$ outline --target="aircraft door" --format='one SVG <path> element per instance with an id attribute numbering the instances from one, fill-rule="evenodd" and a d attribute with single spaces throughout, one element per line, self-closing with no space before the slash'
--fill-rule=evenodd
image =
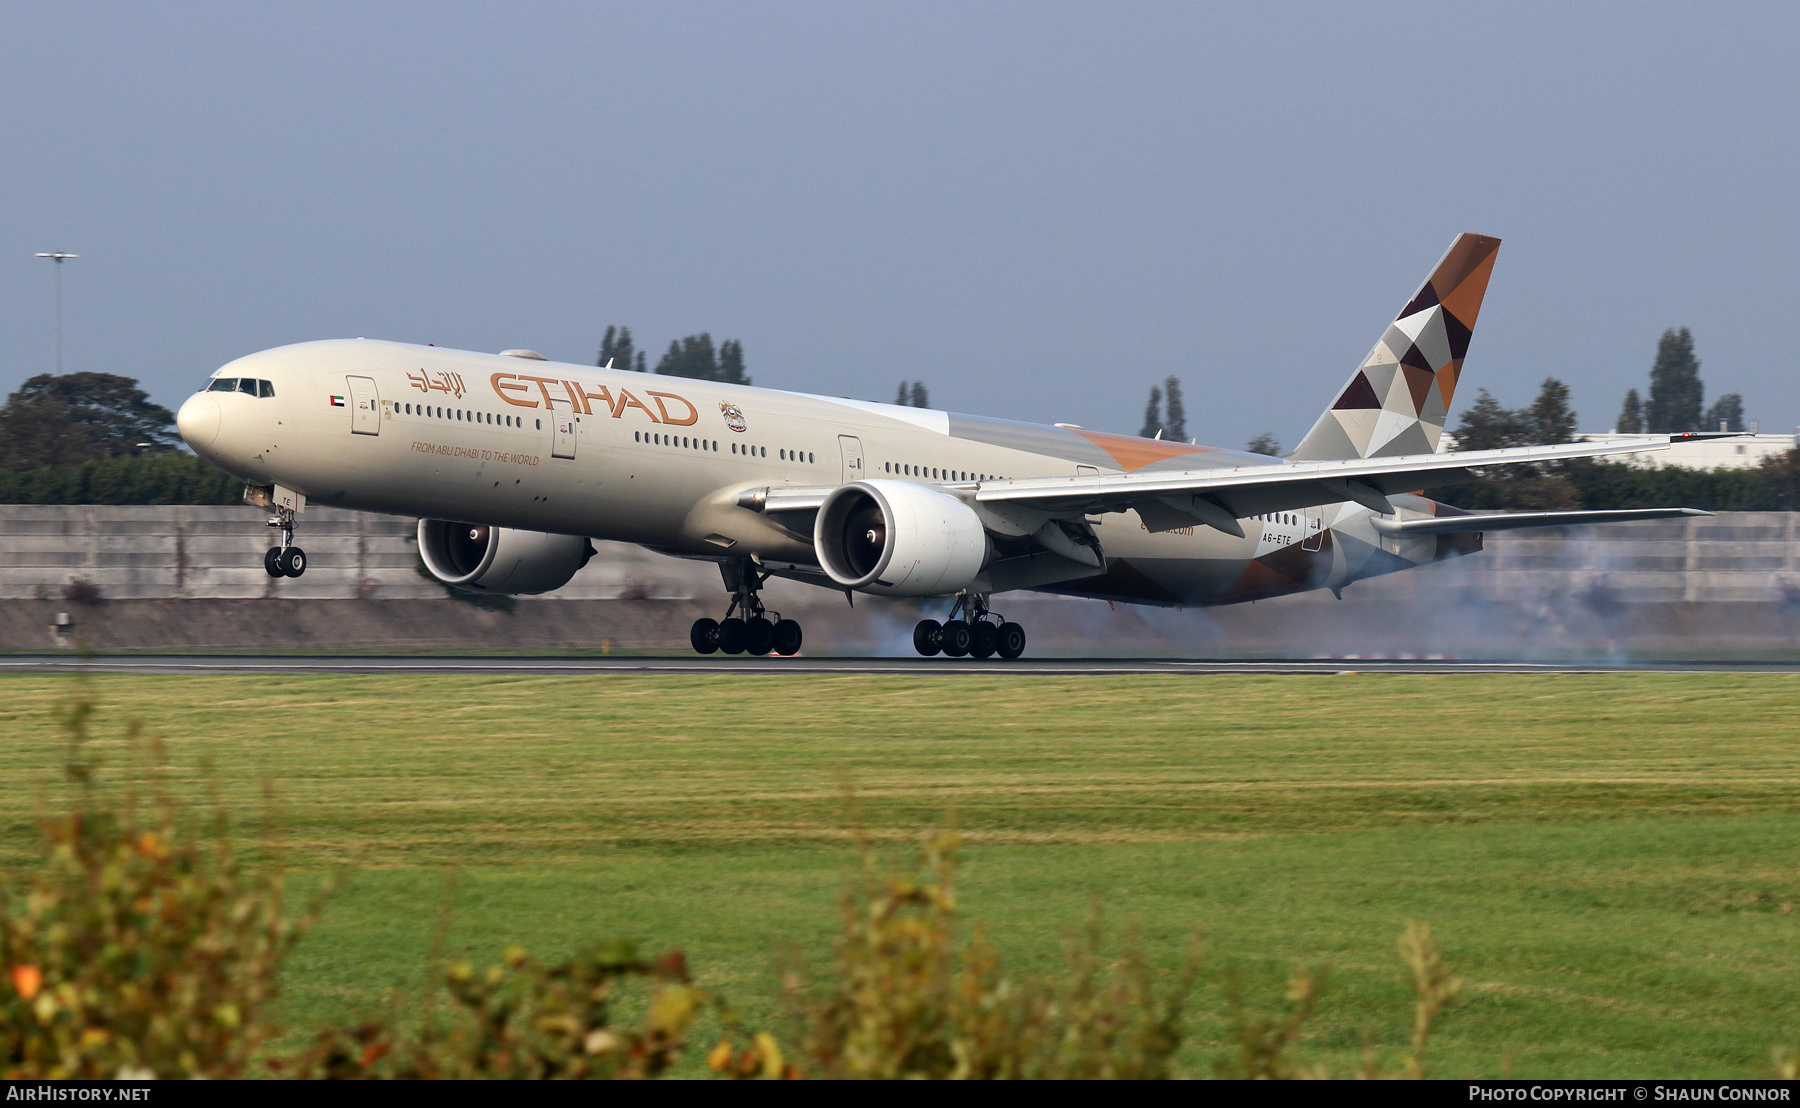
<path id="1" fill-rule="evenodd" d="M 380 404 L 376 383 L 372 378 L 361 376 L 346 376 L 352 419 L 351 429 L 354 434 L 378 435 L 380 424 Z"/>
<path id="2" fill-rule="evenodd" d="M 1302 510 L 1300 514 L 1301 526 L 1301 546 L 1303 550 L 1315 552 L 1321 550 L 1325 531 L 1322 518 L 1324 509 L 1320 506 L 1313 506 Z"/>
<path id="3" fill-rule="evenodd" d="M 553 428 L 552 458 L 572 459 L 575 457 L 576 441 L 576 418 L 573 412 L 550 411 Z"/>
<path id="4" fill-rule="evenodd" d="M 865 475 L 862 446 L 858 437 L 840 434 L 839 438 L 842 461 L 842 482 L 847 483 L 863 479 Z"/>

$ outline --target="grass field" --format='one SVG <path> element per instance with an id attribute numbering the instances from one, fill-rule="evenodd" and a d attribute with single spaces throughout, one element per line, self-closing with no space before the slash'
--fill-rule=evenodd
<path id="1" fill-rule="evenodd" d="M 1097 899 L 1118 929 L 1131 920 L 1156 962 L 1176 966 L 1193 930 L 1205 931 L 1210 975 L 1197 1000 L 1189 1069 L 1202 1071 L 1221 1036 L 1218 972 L 1236 968 L 1252 996 L 1272 1005 L 1295 965 L 1330 963 L 1330 987 L 1307 1045 L 1311 1057 L 1350 1067 L 1368 1033 L 1386 1049 L 1406 1042 L 1411 1008 L 1393 942 L 1405 920 L 1430 921 L 1468 990 L 1433 1042 L 1437 1074 L 1536 1076 L 1766 1076 L 1771 1046 L 1800 1040 L 1800 676 L 1639 674 L 1546 676 L 1118 677 L 100 677 L 88 684 L 102 705 L 96 732 L 111 746 L 130 717 L 167 740 L 180 787 L 199 792 L 199 766 L 209 760 L 226 802 L 251 822 L 267 781 L 282 801 L 295 870 L 311 876 L 356 857 L 362 861 L 292 965 L 284 1004 L 292 1027 L 378 1005 L 393 987 L 420 983 L 448 871 L 460 870 L 450 945 L 487 959 L 511 941 L 554 956 L 587 939 L 624 934 L 687 950 L 704 982 L 723 989 L 756 1019 L 773 1018 L 777 957 L 791 945 L 817 956 L 827 948 L 857 826 L 894 850 L 950 819 L 967 837 L 961 899 L 1022 972 L 1052 969 L 1064 936 Z M 33 805 L 54 782 L 61 741 L 50 714 L 72 679 L 0 677 L 0 850 L 15 863 L 29 847 Z"/>

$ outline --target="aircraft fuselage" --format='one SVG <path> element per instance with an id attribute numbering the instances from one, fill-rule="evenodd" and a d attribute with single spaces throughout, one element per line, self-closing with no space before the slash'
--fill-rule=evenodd
<path id="1" fill-rule="evenodd" d="M 738 503 L 747 490 L 886 479 L 957 490 L 1017 478 L 1278 465 L 1275 459 L 1235 451 L 766 389 L 383 341 L 331 340 L 277 348 L 237 359 L 214 377 L 269 383 L 249 391 L 202 391 L 183 404 L 178 426 L 193 449 L 249 484 L 297 490 L 311 502 L 368 511 L 638 543 L 677 554 L 717 558 L 747 555 L 774 565 L 816 565 L 810 536 Z M 1327 587 L 1477 549 L 1479 536 L 1387 537 L 1374 529 L 1370 510 L 1348 502 L 1242 519 L 1242 539 L 1204 525 L 1152 532 L 1134 510 L 1086 518 L 1105 555 L 1105 570 L 1030 587 L 1131 602 L 1170 605 L 1214 605 Z M 1396 496 L 1400 518 L 1431 516 L 1438 507 L 1420 496 Z"/>

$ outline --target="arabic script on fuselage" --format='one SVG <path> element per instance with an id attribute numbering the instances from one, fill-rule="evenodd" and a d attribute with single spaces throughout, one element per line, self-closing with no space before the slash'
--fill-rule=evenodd
<path id="1" fill-rule="evenodd" d="M 458 399 L 462 398 L 467 390 L 461 375 L 450 371 L 439 371 L 433 376 L 422 370 L 407 373 L 407 378 L 414 388 L 426 393 L 437 391 L 447 393 Z"/>

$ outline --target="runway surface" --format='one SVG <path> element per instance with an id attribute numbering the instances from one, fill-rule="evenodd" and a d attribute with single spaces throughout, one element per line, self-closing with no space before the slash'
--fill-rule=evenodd
<path id="1" fill-rule="evenodd" d="M 0 673 L 65 674 L 81 673 L 176 674 L 528 674 L 534 675 L 679 674 L 719 675 L 838 674 L 937 675 L 1307 674 L 1380 673 L 1439 674 L 1506 673 L 1731 672 L 1800 673 L 1800 662 L 1664 661 L 1627 664 L 1385 659 L 1225 660 L 1123 659 L 1022 659 L 1013 661 L 934 658 L 852 657 L 678 657 L 594 656 L 574 657 L 490 656 L 443 656 L 99 655 L 88 658 L 48 654 L 0 656 Z"/>

